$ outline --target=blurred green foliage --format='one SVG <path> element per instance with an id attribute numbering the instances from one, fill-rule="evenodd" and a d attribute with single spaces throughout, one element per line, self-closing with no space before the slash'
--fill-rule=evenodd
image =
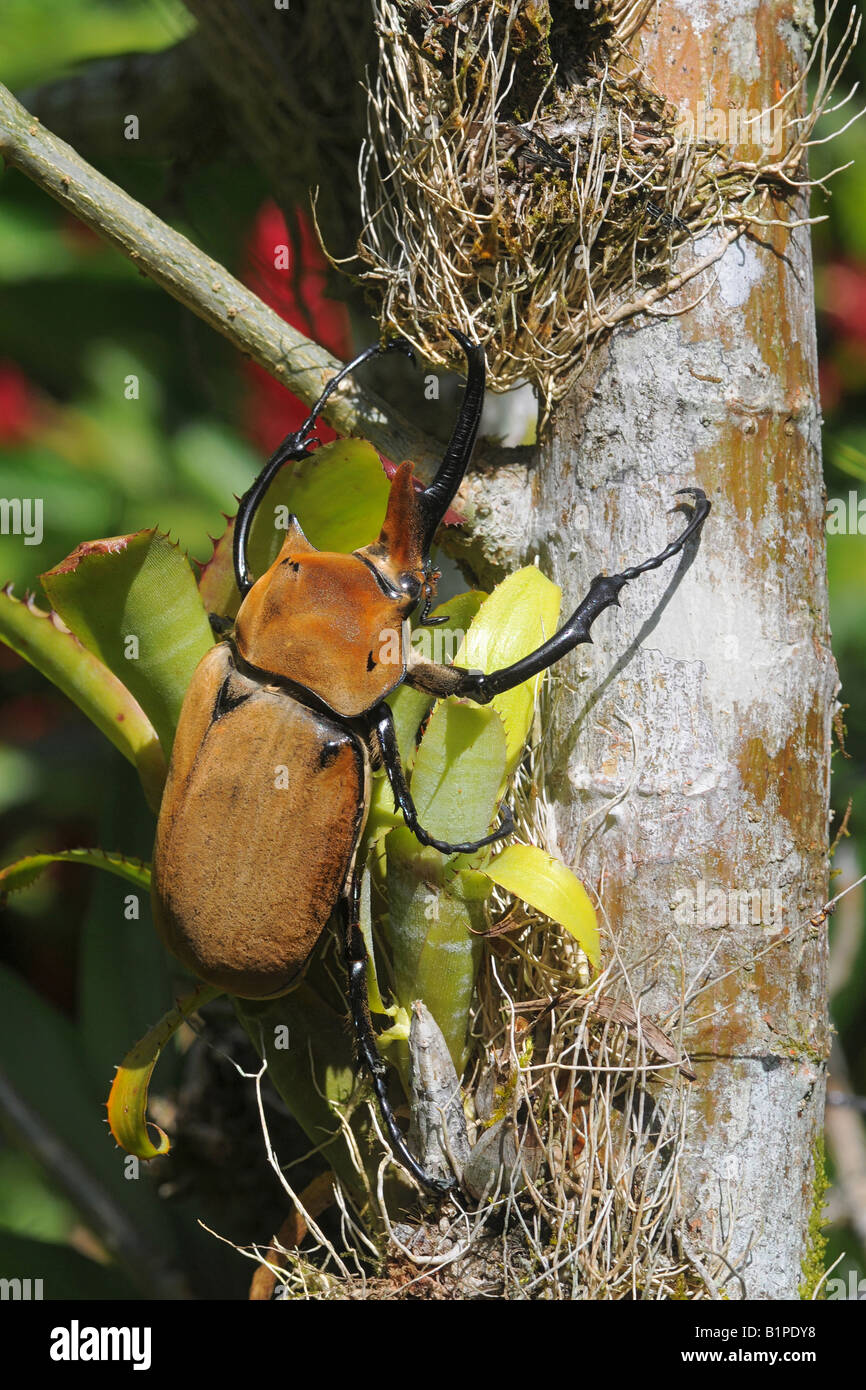
<path id="1" fill-rule="evenodd" d="M 193 27 L 189 14 L 177 0 L 38 0 L 3 0 L 3 83 L 13 89 L 60 73 L 85 60 L 129 52 L 158 50 L 175 41 Z"/>
<path id="2" fill-rule="evenodd" d="M 47 1298 L 159 1297 L 180 1289 L 199 1297 L 244 1297 L 250 1274 L 243 1261 L 195 1225 L 203 1213 L 233 1239 L 268 1238 L 283 1217 L 279 1186 L 263 1160 L 257 1122 L 230 1064 L 222 1065 L 212 1105 L 238 1115 L 231 1125 L 215 1120 L 218 1149 L 206 1126 L 180 1146 L 173 1166 L 131 1178 L 101 1119 L 115 1064 L 170 1004 L 176 981 L 150 922 L 149 899 L 140 894 L 140 921 L 124 917 L 128 884 L 65 864 L 5 906 L 0 934 L 0 1064 L 2 1076 L 41 1118 L 43 1140 L 61 1142 L 68 1159 L 47 1168 L 24 1129 L 6 1125 L 8 1147 L 0 1149 L 0 1276 L 42 1277 Z M 203 562 L 259 464 L 241 426 L 249 381 L 232 350 L 17 173 L 0 173 L 0 497 L 43 499 L 43 534 L 39 544 L 25 545 L 21 536 L 0 535 L 0 581 L 39 591 L 38 576 L 71 552 L 80 541 L 159 526 Z M 30 668 L 2 647 L 0 654 L 0 835 L 4 864 L 28 851 L 101 844 L 151 858 L 154 826 L 133 771 L 78 712 Z M 2 81 L 14 89 L 55 78 L 93 57 L 167 47 L 190 28 L 188 13 L 170 0 L 9 0 L 4 7 Z M 171 168 L 136 150 L 104 171 L 237 269 L 243 244 L 267 191 L 248 167 Z M 92 1227 L 75 1183 L 64 1184 L 78 1163 L 116 1203 L 131 1227 L 125 1248 L 111 1253 Z M 170 1096 L 181 1049 L 208 1050 L 187 1031 L 160 1064 L 160 1087 Z M 255 1067 L 254 1055 L 237 1029 L 230 1052 Z M 240 1153 L 226 1152 L 226 1128 L 254 1141 Z M 189 1164 L 203 1180 L 189 1202 Z M 128 1263 L 136 1240 L 143 1240 L 140 1260 Z M 34 988 L 45 1001 L 34 1018 Z"/>
<path id="3" fill-rule="evenodd" d="M 812 214 L 827 216 L 813 231 L 821 391 L 824 420 L 824 461 L 828 508 L 827 551 L 833 648 L 839 670 L 845 752 L 837 742 L 833 753 L 831 795 L 834 817 L 831 834 L 840 828 L 850 803 L 846 842 L 853 853 L 846 861 L 845 876 L 834 872 L 831 891 L 837 891 L 866 870 L 866 218 L 866 127 L 862 118 L 836 139 L 814 147 L 810 155 L 810 173 L 817 178 L 854 161 L 829 182 L 830 197 L 818 191 L 812 196 Z M 866 936 L 864 914 L 866 899 L 861 890 L 854 904 L 852 926 L 860 935 L 846 976 L 831 999 L 831 1013 L 854 1093 L 866 1095 Z M 828 1264 L 843 1257 L 833 1276 L 847 1279 L 849 1271 L 866 1272 L 866 1255 L 852 1227 L 843 1221 L 829 1231 Z M 866 75 L 866 50 L 861 40 L 849 64 L 843 91 L 856 81 L 862 92 Z M 822 120 L 817 135 L 826 136 L 852 116 L 861 103 L 859 92 L 843 110 Z M 844 925 L 841 912 L 830 924 L 831 951 Z M 832 27 L 840 38 L 849 10 L 842 5 Z M 841 516 L 844 503 L 844 527 L 833 521 L 833 510 Z"/>

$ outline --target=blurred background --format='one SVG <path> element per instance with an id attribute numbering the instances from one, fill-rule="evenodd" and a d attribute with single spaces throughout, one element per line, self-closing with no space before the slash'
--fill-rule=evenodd
<path id="1" fill-rule="evenodd" d="M 205 1039 L 185 1028 L 158 1068 L 154 1117 L 176 1134 L 172 1155 L 139 1173 L 127 1168 L 99 1119 L 116 1063 L 171 1003 L 172 983 L 142 900 L 140 921 L 124 918 L 125 884 L 82 867 L 61 864 L 3 905 L 0 952 L 0 1277 L 42 1277 L 50 1297 L 245 1297 L 252 1266 L 195 1224 L 198 1215 L 232 1241 L 266 1241 L 283 1220 L 285 1200 L 264 1159 L 252 1093 L 227 1058 L 254 1063 L 229 1011 L 216 1015 Z M 38 576 L 83 541 L 158 525 L 204 562 L 231 506 L 273 446 L 305 416 L 302 406 L 17 173 L 0 173 L 0 498 L 44 498 L 42 541 L 0 534 L 0 582 L 39 592 Z M 816 194 L 811 212 L 827 217 L 814 231 L 826 484 L 831 509 L 828 542 L 832 626 L 844 706 L 833 764 L 834 832 L 845 827 L 834 857 L 834 892 L 866 872 L 866 172 L 865 160 L 834 178 L 831 198 Z M 293 324 L 342 357 L 371 333 L 354 318 L 320 252 L 305 210 L 298 208 L 290 234 L 259 173 L 226 145 L 217 114 L 203 104 L 195 122 L 169 151 L 149 140 L 146 128 L 117 155 L 91 156 L 100 169 L 232 270 Z M 131 769 L 79 712 L 26 664 L 0 645 L 0 865 L 30 852 L 96 845 L 150 859 L 154 826 Z M 832 920 L 832 1015 L 837 1034 L 830 1096 L 847 1102 L 828 1107 L 830 1261 L 842 1257 L 834 1277 L 866 1276 L 866 1114 L 849 1098 L 866 1097 L 866 895 L 859 888 L 847 896 Z M 102 57 L 164 50 L 177 44 L 193 26 L 187 9 L 169 0 L 4 0 L 2 81 L 28 104 L 28 93 L 56 86 L 56 102 L 83 100 L 61 82 Z M 137 68 L 120 63 L 86 98 L 135 113 Z M 857 124 L 832 143 L 814 148 L 811 173 L 822 175 L 864 151 L 864 126 Z M 276 1145 L 297 1138 L 276 1096 L 266 1095 Z M 419 425 L 438 434 L 451 416 L 442 403 L 426 402 Z M 274 269 L 273 247 L 283 241 L 294 245 L 289 271 Z M 866 76 L 866 53 L 861 43 L 849 77 Z M 72 141 L 75 112 L 63 113 Z"/>

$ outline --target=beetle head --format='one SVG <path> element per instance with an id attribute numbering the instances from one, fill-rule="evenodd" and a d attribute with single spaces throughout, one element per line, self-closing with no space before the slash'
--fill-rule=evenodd
<path id="1" fill-rule="evenodd" d="M 390 588 L 405 596 L 407 618 L 423 596 L 425 605 L 422 622 L 426 616 L 439 575 L 430 559 L 430 550 L 436 533 L 464 477 L 476 439 L 484 399 L 485 357 L 483 348 L 452 328 L 452 334 L 462 347 L 467 358 L 467 384 L 459 415 L 443 459 L 431 484 L 421 490 L 416 490 L 412 462 L 403 462 L 394 476 L 383 526 L 378 541 L 356 552 L 380 574 Z"/>
<path id="2" fill-rule="evenodd" d="M 407 617 L 416 607 L 425 587 L 432 583 L 432 564 L 425 550 L 424 517 L 422 506 L 423 493 L 415 490 L 413 463 L 406 461 L 400 465 L 393 479 L 384 521 L 378 540 L 356 552 L 373 568 L 389 588 L 400 596 L 399 602 Z"/>

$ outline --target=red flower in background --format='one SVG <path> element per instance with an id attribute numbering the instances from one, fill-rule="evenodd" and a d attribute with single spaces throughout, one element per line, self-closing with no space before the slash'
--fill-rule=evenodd
<path id="1" fill-rule="evenodd" d="M 26 439 L 33 433 L 37 422 L 38 407 L 36 394 L 29 380 L 17 365 L 3 360 L 0 364 L 0 445 L 14 444 Z"/>
<path id="2" fill-rule="evenodd" d="M 306 213 L 297 211 L 297 245 L 293 246 L 282 212 L 270 201 L 259 210 L 247 247 L 244 279 L 251 288 L 290 325 L 321 344 L 341 360 L 350 355 L 350 326 L 347 306 L 325 296 L 329 268 Z M 307 417 L 308 408 L 256 364 L 246 364 L 250 386 L 247 404 L 247 431 L 260 451 L 269 454 L 286 434 L 300 426 Z M 324 443 L 337 437 L 325 424 L 317 427 L 317 434 Z"/>
<path id="3" fill-rule="evenodd" d="M 271 200 L 260 209 L 247 245 L 244 280 L 282 319 L 345 361 L 351 354 L 350 319 L 345 304 L 328 298 L 325 292 L 329 267 L 306 213 L 297 209 L 297 247 L 291 244 L 284 216 Z M 304 422 L 309 412 L 308 407 L 255 363 L 246 363 L 249 389 L 246 407 L 246 430 L 260 452 L 268 456 L 285 436 Z M 325 444 L 338 437 L 324 422 L 316 426 L 316 436 Z M 458 510 L 449 507 L 443 519 L 445 525 L 462 524 L 463 518 Z M 397 464 L 380 455 L 384 472 L 392 479 Z M 420 479 L 415 480 L 416 489 L 424 487 Z"/>
<path id="4" fill-rule="evenodd" d="M 817 276 L 817 302 L 828 338 L 822 350 L 819 368 L 821 399 L 824 410 L 829 411 L 841 406 L 846 397 L 861 394 L 866 380 L 866 265 L 835 260 L 825 266 Z"/>
<path id="5" fill-rule="evenodd" d="M 844 338 L 866 345 L 866 267 L 842 262 L 832 262 L 825 268 L 821 277 L 820 306 L 827 315 L 835 331 Z"/>

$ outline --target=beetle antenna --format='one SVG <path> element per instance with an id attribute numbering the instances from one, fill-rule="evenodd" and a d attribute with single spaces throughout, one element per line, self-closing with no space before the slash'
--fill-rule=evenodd
<path id="1" fill-rule="evenodd" d="M 248 593 L 253 583 L 247 560 L 247 553 L 250 531 L 256 512 L 273 479 L 286 462 L 307 458 L 315 441 L 310 437 L 320 414 L 330 396 L 343 379 L 372 357 L 394 351 L 401 351 L 415 363 L 415 354 L 407 339 L 399 337 L 391 340 L 383 346 L 374 344 L 362 351 L 330 379 L 306 420 L 297 431 L 292 432 L 283 439 L 240 501 L 234 527 L 233 544 L 233 556 L 236 582 L 242 598 Z"/>
<path id="2" fill-rule="evenodd" d="M 436 531 L 451 503 L 464 476 L 473 451 L 483 407 L 486 370 L 484 348 L 455 329 L 448 330 L 464 350 L 467 361 L 467 384 L 458 418 L 444 456 L 432 482 L 419 497 L 423 520 L 423 554 L 428 554 Z"/>

